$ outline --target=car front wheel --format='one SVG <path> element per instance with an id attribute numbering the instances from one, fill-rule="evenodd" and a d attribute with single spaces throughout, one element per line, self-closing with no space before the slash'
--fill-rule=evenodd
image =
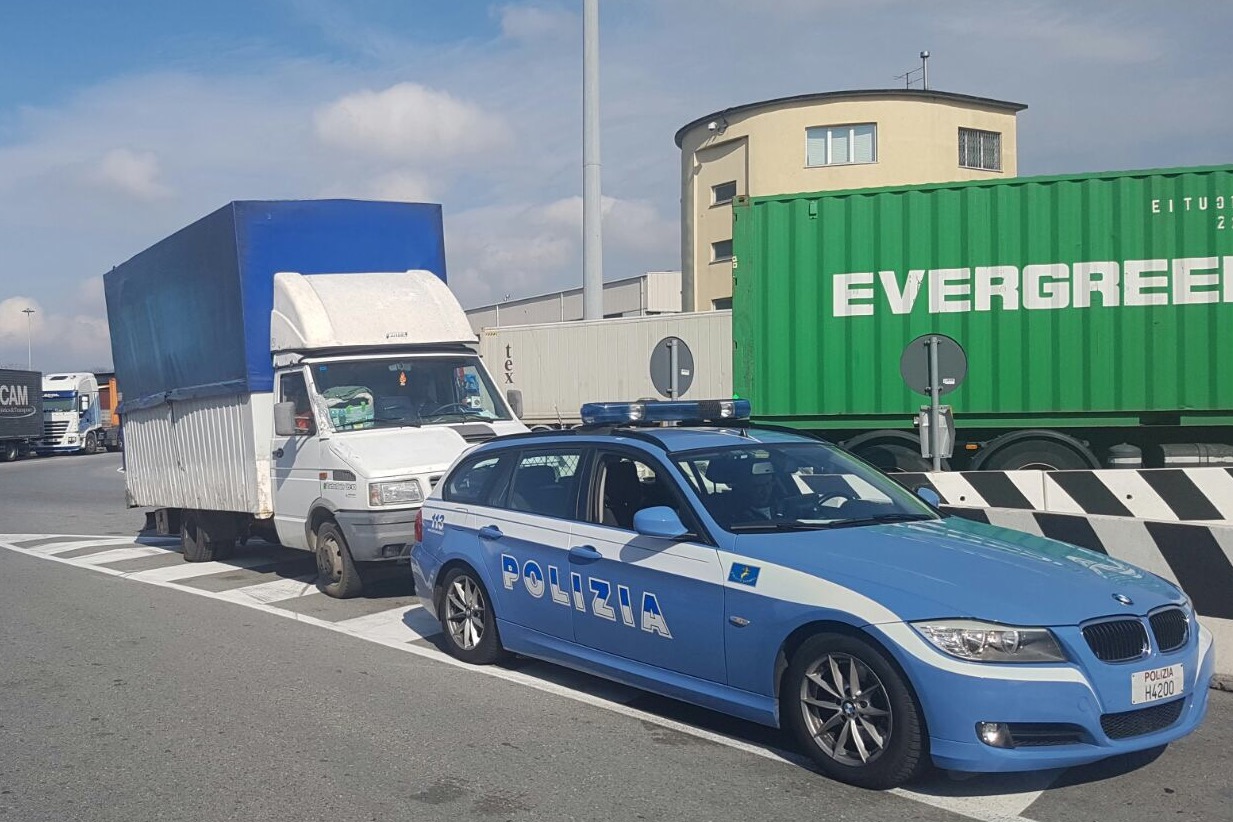
<path id="1" fill-rule="evenodd" d="M 785 721 L 803 747 L 827 776 L 853 785 L 877 789 L 892 788 L 911 780 L 927 765 L 927 740 L 915 698 L 902 674 L 877 648 L 857 638 L 842 634 L 818 634 L 807 640 L 792 658 L 781 691 L 781 708 Z"/>
<path id="2" fill-rule="evenodd" d="M 441 590 L 438 611 L 447 649 L 454 657 L 471 664 L 492 664 L 505 656 L 498 633 L 495 616 L 487 592 L 475 572 L 466 567 L 455 567 L 446 574 Z"/>

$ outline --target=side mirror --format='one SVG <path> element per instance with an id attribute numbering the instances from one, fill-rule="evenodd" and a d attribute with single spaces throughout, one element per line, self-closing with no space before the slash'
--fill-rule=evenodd
<path id="1" fill-rule="evenodd" d="M 936 508 L 942 506 L 942 499 L 936 490 L 928 486 L 921 486 L 914 491 L 918 497 L 930 505 Z"/>
<path id="2" fill-rule="evenodd" d="M 84 413 L 89 409 L 90 405 L 90 399 L 88 395 L 84 395 L 79 397 L 79 405 L 80 411 Z"/>
<path id="3" fill-rule="evenodd" d="M 640 535 L 668 539 L 674 539 L 689 533 L 676 513 L 672 508 L 665 506 L 654 506 L 640 510 L 635 513 L 633 522 L 634 528 Z"/>
<path id="4" fill-rule="evenodd" d="M 274 404 L 274 424 L 276 436 L 284 437 L 297 436 L 297 432 L 295 424 L 295 402 L 280 402 Z"/>
<path id="5" fill-rule="evenodd" d="M 506 393 L 506 398 L 509 405 L 515 416 L 520 419 L 523 415 L 524 406 L 523 405 L 523 396 L 520 389 L 508 389 Z"/>

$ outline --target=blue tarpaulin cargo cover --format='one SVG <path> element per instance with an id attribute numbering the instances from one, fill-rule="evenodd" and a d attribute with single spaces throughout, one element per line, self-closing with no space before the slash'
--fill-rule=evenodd
<path id="1" fill-rule="evenodd" d="M 128 408 L 150 407 L 168 400 L 272 390 L 273 374 L 269 343 L 274 274 L 284 270 L 307 274 L 427 270 L 446 280 L 441 206 L 434 204 L 333 200 L 309 201 L 235 201 L 153 245 L 103 276 L 114 366 Z"/>

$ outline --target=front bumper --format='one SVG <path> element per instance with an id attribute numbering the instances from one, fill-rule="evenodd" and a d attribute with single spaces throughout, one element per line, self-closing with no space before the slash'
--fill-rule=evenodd
<path id="1" fill-rule="evenodd" d="M 1058 666 L 1059 678 L 1025 680 L 981 678 L 977 666 L 966 664 L 971 674 L 910 662 L 905 667 L 917 690 L 928 728 L 932 758 L 937 767 L 956 771 L 987 772 L 1025 771 L 1076 766 L 1168 744 L 1194 731 L 1205 715 L 1215 659 L 1210 633 L 1200 627 L 1188 645 L 1179 652 L 1163 655 L 1157 654 L 1136 664 L 1092 666 L 1085 660 L 1076 665 Z M 982 743 L 977 736 L 976 725 L 980 722 L 1045 724 L 1078 727 L 1081 742 L 1002 748 Z M 1181 663 L 1184 667 L 1185 689 L 1180 699 L 1135 706 L 1129 703 L 1131 671 Z M 1177 719 L 1161 729 L 1114 740 L 1102 728 L 1101 717 L 1161 706 L 1178 701 L 1182 703 Z"/>
<path id="2" fill-rule="evenodd" d="M 406 560 L 414 534 L 414 524 L 418 509 L 401 509 L 394 511 L 337 511 L 334 516 L 342 530 L 353 559 L 358 562 L 397 562 Z"/>

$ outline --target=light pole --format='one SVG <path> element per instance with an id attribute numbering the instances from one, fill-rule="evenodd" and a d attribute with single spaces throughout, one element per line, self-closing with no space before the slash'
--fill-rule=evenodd
<path id="1" fill-rule="evenodd" d="M 27 315 L 28 345 L 28 370 L 32 370 L 32 329 L 31 320 L 33 313 L 36 313 L 34 309 L 28 307 L 21 312 Z"/>

